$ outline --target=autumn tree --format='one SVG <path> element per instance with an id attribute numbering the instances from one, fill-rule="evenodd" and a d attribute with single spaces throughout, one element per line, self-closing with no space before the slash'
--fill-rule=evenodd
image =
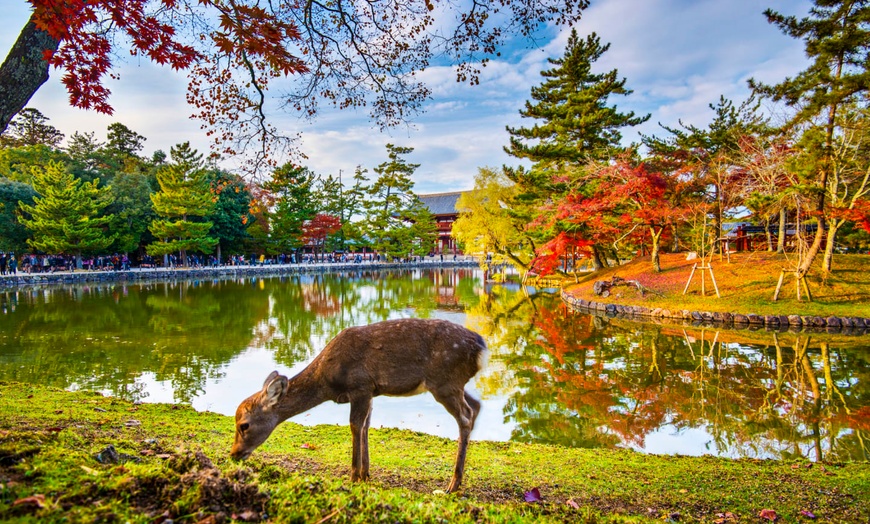
<path id="1" fill-rule="evenodd" d="M 33 168 L 33 188 L 37 194 L 33 206 L 20 201 L 20 209 L 30 217 L 20 218 L 20 222 L 32 232 L 33 238 L 28 240 L 28 244 L 34 249 L 50 254 L 75 254 L 77 268 L 81 268 L 81 254 L 86 253 L 100 253 L 114 242 L 115 236 L 106 230 L 113 217 L 109 215 L 103 215 L 103 211 L 109 204 L 110 188 L 98 188 L 99 181 L 88 183 L 75 178 L 58 163 L 50 163 L 45 169 Z"/>
<path id="2" fill-rule="evenodd" d="M 665 137 L 643 136 L 642 140 L 649 150 L 649 161 L 658 171 L 670 171 L 694 178 L 707 206 L 702 206 L 699 211 L 711 214 L 715 240 L 724 237 L 723 224 L 734 212 L 745 204 L 747 180 L 746 171 L 742 167 L 741 145 L 756 139 L 761 140 L 761 135 L 769 132 L 766 121 L 758 114 L 758 102 L 752 98 L 737 104 L 721 95 L 719 101 L 708 106 L 714 113 L 712 121 L 705 127 L 680 122 L 678 127 L 662 126 L 666 133 Z M 779 214 L 785 219 L 785 208 L 767 209 Z M 714 246 L 720 246 L 719 242 L 714 242 Z"/>
<path id="3" fill-rule="evenodd" d="M 532 214 L 517 214 L 517 221 L 523 225 L 534 221 L 537 208 L 566 191 L 564 172 L 587 162 L 608 159 L 620 149 L 621 130 L 645 122 L 650 116 L 636 116 L 633 112 L 621 113 L 612 102 L 612 97 L 629 95 L 632 91 L 625 87 L 626 79 L 620 79 L 617 69 L 602 73 L 593 72 L 593 65 L 609 48 L 610 44 L 602 44 L 595 32 L 582 39 L 572 28 L 563 57 L 547 60 L 552 68 L 541 72 L 543 82 L 531 90 L 531 99 L 520 112 L 521 116 L 537 121 L 530 127 L 506 128 L 511 136 L 509 146 L 504 150 L 512 156 L 534 162 L 530 170 L 512 170 L 507 174 L 519 187 L 518 199 Z M 558 224 L 550 224 L 550 230 L 538 232 L 539 242 L 547 241 L 562 232 Z M 597 249 L 594 258 L 597 266 L 603 265 Z"/>
<path id="4" fill-rule="evenodd" d="M 322 100 L 341 108 L 366 108 L 382 126 L 402 122 L 421 108 L 430 91 L 416 75 L 434 63 L 456 65 L 457 80 L 477 83 L 480 68 L 499 53 L 503 45 L 516 36 L 532 39 L 546 23 L 571 24 L 577 21 L 588 0 L 483 0 L 467 5 L 441 0 L 412 0 L 408 2 L 363 2 L 344 0 L 339 2 L 265 3 L 255 0 L 209 0 L 193 3 L 182 0 L 141 1 L 127 0 L 98 0 L 71 3 L 64 0 L 28 0 L 35 10 L 0 68 L 0 133 L 46 80 L 50 68 L 61 68 L 72 106 L 112 113 L 105 78 L 113 73 L 113 58 L 129 52 L 189 73 L 188 99 L 221 153 L 241 152 L 249 146 L 256 162 L 265 162 L 294 142 L 269 124 L 269 89 L 278 79 L 293 77 L 292 87 L 278 102 L 307 116 L 315 114 Z"/>
<path id="5" fill-rule="evenodd" d="M 310 246 L 316 255 L 323 252 L 327 244 L 327 239 L 341 229 L 341 222 L 338 217 L 324 213 L 317 213 L 312 219 L 305 222 L 302 228 L 302 239 L 305 245 Z"/>
<path id="6" fill-rule="evenodd" d="M 490 168 L 480 168 L 475 176 L 474 187 L 472 191 L 461 193 L 456 205 L 459 215 L 453 225 L 452 234 L 463 245 L 463 252 L 480 256 L 483 261 L 487 255 L 492 255 L 493 263 L 509 262 L 520 270 L 527 270 L 533 257 L 532 245 L 525 230 L 512 218 L 510 209 L 518 205 L 516 199 L 518 188 L 507 176 L 504 171 Z"/>
<path id="7" fill-rule="evenodd" d="M 807 172 L 803 183 L 813 195 L 815 202 L 811 209 L 818 223 L 816 233 L 805 258 L 797 271 L 798 278 L 802 278 L 809 270 L 815 258 L 821 250 L 828 228 L 827 210 L 832 194 L 830 184 L 837 166 L 836 147 L 837 135 L 842 132 L 840 114 L 849 103 L 866 103 L 866 97 L 870 89 L 870 72 L 866 58 L 870 52 L 870 0 L 815 0 L 808 16 L 803 18 L 787 16 L 769 9 L 764 12 L 769 21 L 790 36 L 804 41 L 806 54 L 812 63 L 798 74 L 772 86 L 750 81 L 750 85 L 758 92 L 776 101 L 781 101 L 796 110 L 787 127 L 801 127 L 809 142 L 806 146 L 820 150 L 812 169 Z M 822 268 L 826 273 L 831 271 L 832 251 L 826 255 Z"/>
<path id="8" fill-rule="evenodd" d="M 190 147 L 189 143 L 185 142 L 170 149 L 172 162 L 160 168 L 156 175 L 160 190 L 150 196 L 155 212 L 160 218 L 153 220 L 149 229 L 157 240 L 146 247 L 149 255 L 156 256 L 179 252 L 181 265 L 186 265 L 188 252 L 212 253 L 219 240 L 208 235 L 213 224 L 203 219 L 213 213 L 216 198 L 211 189 L 206 171 L 203 166 L 202 155 Z"/>

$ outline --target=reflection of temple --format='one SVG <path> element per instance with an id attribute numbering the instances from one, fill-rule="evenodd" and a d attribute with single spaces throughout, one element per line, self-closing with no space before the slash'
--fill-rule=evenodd
<path id="1" fill-rule="evenodd" d="M 437 233 L 437 238 L 434 250 L 434 254 L 452 254 L 450 255 L 462 254 L 451 234 L 453 224 L 459 215 L 456 206 L 459 196 L 464 192 L 452 192 L 446 193 L 419 195 L 420 199 L 433 215 L 436 221 Z"/>
<path id="2" fill-rule="evenodd" d="M 439 309 L 457 309 L 464 310 L 456 293 L 456 289 L 461 278 L 471 278 L 473 274 L 472 270 L 451 268 L 432 271 L 430 277 L 438 293 L 435 297 L 437 305 Z"/>

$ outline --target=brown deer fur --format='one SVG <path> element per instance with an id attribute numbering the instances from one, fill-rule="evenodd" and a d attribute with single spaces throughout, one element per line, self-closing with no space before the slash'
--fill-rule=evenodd
<path id="1" fill-rule="evenodd" d="M 461 485 L 469 437 L 481 404 L 464 390 L 465 384 L 481 369 L 486 353 L 486 344 L 479 334 L 445 320 L 399 319 L 345 329 L 337 335 L 311 363 L 295 377 L 289 379 L 273 371 L 267 378 L 262 389 L 242 402 L 236 411 L 236 433 L 230 456 L 236 459 L 245 459 L 265 441 L 279 423 L 329 400 L 339 403 L 350 403 L 350 424 L 353 444 L 351 478 L 355 481 L 366 481 L 369 476 L 368 432 L 373 397 L 380 395 L 407 396 L 429 391 L 457 421 L 459 428 L 459 445 L 453 477 L 446 491 L 455 491 Z"/>

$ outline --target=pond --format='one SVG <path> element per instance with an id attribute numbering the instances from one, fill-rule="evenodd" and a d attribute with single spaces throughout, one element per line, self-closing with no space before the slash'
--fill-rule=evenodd
<path id="1" fill-rule="evenodd" d="M 0 380 L 36 383 L 70 389 L 92 389 L 135 401 L 188 403 L 199 409 L 231 415 L 240 401 L 257 390 L 273 368 L 290 375 L 299 371 L 344 327 L 403 317 L 443 318 L 481 332 L 491 349 L 489 364 L 471 385 L 484 404 L 472 439 L 551 443 L 577 447 L 626 447 L 649 453 L 825 460 L 870 460 L 870 337 L 669 327 L 587 315 L 567 308 L 556 295 L 514 285 L 486 285 L 479 270 L 453 268 L 436 270 L 362 271 L 263 278 L 176 281 L 137 285 L 107 284 L 30 288 L 0 294 Z M 397 427 L 453 438 L 458 434 L 455 422 L 429 394 L 403 398 L 376 398 L 371 426 Z M 329 403 L 291 419 L 302 424 L 348 424 L 348 406 Z"/>

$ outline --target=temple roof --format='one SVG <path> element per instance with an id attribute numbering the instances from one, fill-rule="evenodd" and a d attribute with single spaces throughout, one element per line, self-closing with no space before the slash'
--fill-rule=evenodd
<path id="1" fill-rule="evenodd" d="M 417 195 L 422 202 L 429 210 L 434 215 L 445 215 L 458 213 L 456 206 L 459 197 L 463 192 L 461 191 L 454 192 L 431 194 Z"/>

